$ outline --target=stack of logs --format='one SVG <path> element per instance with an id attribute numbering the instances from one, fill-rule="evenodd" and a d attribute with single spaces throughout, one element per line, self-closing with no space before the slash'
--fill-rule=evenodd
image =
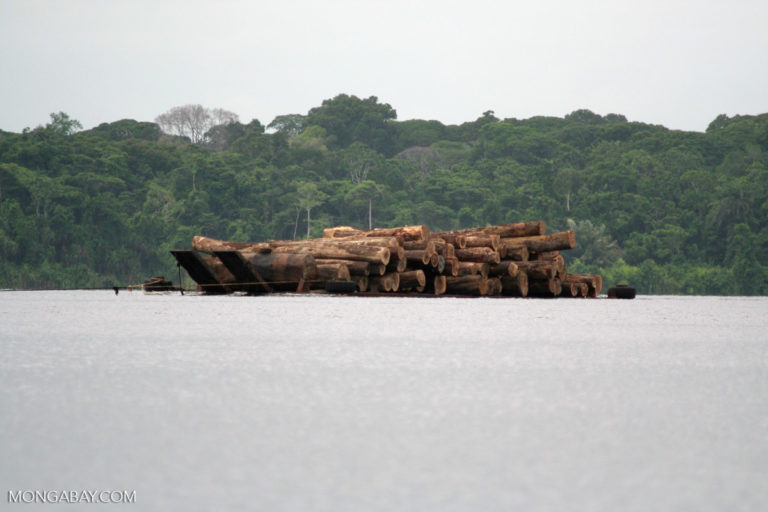
<path id="1" fill-rule="evenodd" d="M 573 248 L 576 243 L 573 230 L 547 234 L 545 221 L 536 221 L 432 233 L 424 225 L 365 230 L 348 227 L 325 228 L 323 238 L 298 241 L 275 241 L 252 243 L 222 241 L 200 236 L 193 237 L 192 251 L 171 251 L 205 292 L 216 293 L 242 291 L 250 293 L 321 290 L 333 290 L 333 284 L 348 284 L 346 291 L 361 294 L 379 294 L 388 293 L 475 296 L 546 297 L 596 297 L 603 287 L 600 275 L 567 273 L 561 251 Z M 200 274 L 178 253 L 191 253 L 210 277 L 195 277 Z M 198 252 L 210 255 L 197 257 Z"/>

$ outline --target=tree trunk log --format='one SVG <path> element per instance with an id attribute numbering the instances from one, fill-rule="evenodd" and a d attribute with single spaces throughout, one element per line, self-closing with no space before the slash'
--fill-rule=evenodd
<path id="1" fill-rule="evenodd" d="M 488 296 L 497 296 L 501 295 L 503 286 L 499 277 L 489 277 L 488 280 Z"/>
<path id="2" fill-rule="evenodd" d="M 547 261 L 533 260 L 534 261 L 522 262 L 517 262 L 516 265 L 520 271 L 525 271 L 530 279 L 540 279 L 545 280 L 557 275 L 555 264 L 551 261 Z"/>
<path id="3" fill-rule="evenodd" d="M 516 262 L 509 260 L 502 260 L 499 264 L 495 265 L 490 268 L 489 275 L 498 277 L 507 276 L 513 277 L 517 275 L 519 268 Z"/>
<path id="4" fill-rule="evenodd" d="M 424 250 L 405 250 L 405 257 L 408 262 L 408 265 L 414 266 L 421 265 L 430 265 L 432 253 L 429 253 Z"/>
<path id="5" fill-rule="evenodd" d="M 418 225 L 414 226 L 406 226 L 391 228 L 378 228 L 367 230 L 363 230 L 347 226 L 343 226 L 328 228 L 324 229 L 323 234 L 324 238 L 366 237 L 396 236 L 401 237 L 403 241 L 425 240 L 430 238 L 429 228 L 425 225 Z"/>
<path id="6" fill-rule="evenodd" d="M 518 261 L 524 261 L 524 262 L 529 260 L 529 253 L 528 248 L 524 245 L 509 245 L 503 241 L 501 247 L 499 251 L 502 258 L 504 259 Z"/>
<path id="7" fill-rule="evenodd" d="M 317 279 L 317 265 L 313 254 L 291 254 L 259 253 L 243 252 L 242 255 L 252 270 L 258 273 L 271 288 L 281 291 L 295 291 L 300 280 L 308 283 Z"/>
<path id="8" fill-rule="evenodd" d="M 595 298 L 601 293 L 602 287 L 602 276 L 595 274 L 576 274 L 568 273 L 566 277 L 566 282 L 574 282 L 587 284 L 588 288 L 587 296 L 591 298 Z"/>
<path id="9" fill-rule="evenodd" d="M 454 257 L 450 258 L 445 258 L 445 267 L 442 273 L 447 276 L 451 276 L 455 277 L 459 275 L 460 269 L 460 262 L 457 258 Z"/>
<path id="10" fill-rule="evenodd" d="M 540 280 L 538 279 L 531 279 L 529 275 L 529 292 L 528 296 L 533 297 L 556 297 L 561 295 L 562 291 L 562 283 L 558 277 L 553 277 L 549 279 Z"/>
<path id="11" fill-rule="evenodd" d="M 404 292 L 414 290 L 420 287 L 424 287 L 426 284 L 426 277 L 423 270 L 414 270 L 400 273 L 399 275 L 400 283 L 399 290 Z"/>
<path id="12" fill-rule="evenodd" d="M 500 261 L 500 257 L 498 252 L 492 249 L 485 247 L 472 247 L 474 248 L 456 249 L 456 257 L 461 261 L 470 261 L 494 264 L 498 264 Z"/>
<path id="13" fill-rule="evenodd" d="M 456 249 L 461 249 L 466 247 L 466 239 L 464 235 L 453 232 L 439 232 L 432 235 L 435 237 L 444 240 L 446 243 L 454 245 Z"/>
<path id="14" fill-rule="evenodd" d="M 528 297 L 528 278 L 526 272 L 519 272 L 515 277 L 507 276 L 501 276 L 502 290 L 502 295 L 506 296 L 523 297 Z"/>
<path id="15" fill-rule="evenodd" d="M 342 259 L 333 259 L 315 258 L 317 265 L 339 264 L 343 264 L 347 266 L 351 276 L 369 276 L 371 264 L 363 261 L 348 260 Z"/>
<path id="16" fill-rule="evenodd" d="M 477 247 L 487 247 L 497 251 L 501 244 L 500 238 L 498 235 L 488 234 L 475 235 L 465 236 L 466 248 Z"/>
<path id="17" fill-rule="evenodd" d="M 573 249 L 576 244 L 574 232 L 571 230 L 545 235 L 512 238 L 502 238 L 502 242 L 508 247 L 512 247 L 524 245 L 531 251 L 538 253 L 549 251 Z"/>
<path id="18" fill-rule="evenodd" d="M 488 279 L 479 274 L 467 275 L 463 276 L 446 278 L 446 293 L 454 295 L 459 295 L 480 296 L 488 294 Z"/>
<path id="19" fill-rule="evenodd" d="M 489 272 L 489 264 L 487 263 L 460 261 L 459 264 L 459 276 L 474 275 L 480 275 L 484 278 L 488 278 Z"/>
<path id="20" fill-rule="evenodd" d="M 274 248 L 271 252 L 278 253 L 311 254 L 318 258 L 333 259 L 347 259 L 359 261 L 366 261 L 372 263 L 381 263 L 385 265 L 389 262 L 390 256 L 390 252 L 388 248 L 384 247 L 360 245 L 356 246 L 348 246 L 344 247 L 333 244 L 316 244 L 318 245 L 296 246 L 282 246 Z"/>

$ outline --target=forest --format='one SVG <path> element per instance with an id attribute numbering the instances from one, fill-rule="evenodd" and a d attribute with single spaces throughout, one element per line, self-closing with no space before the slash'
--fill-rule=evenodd
<path id="1" fill-rule="evenodd" d="M 377 98 L 340 94 L 301 114 L 279 115 L 266 126 L 256 119 L 244 124 L 232 112 L 195 105 L 176 106 L 149 123 L 125 119 L 86 129 L 64 112 L 52 113 L 49 123 L 17 133 L 0 131 L 0 289 L 100 288 L 136 284 L 155 274 L 176 278 L 177 269 L 170 249 L 188 249 L 195 234 L 239 242 L 317 237 L 329 226 L 346 225 L 362 228 L 425 224 L 435 231 L 544 219 L 551 231 L 574 229 L 578 247 L 565 253 L 569 272 L 601 273 L 606 287 L 621 283 L 632 284 L 640 294 L 768 295 L 768 115 L 718 115 L 704 132 L 676 131 L 657 125 L 629 121 L 621 114 L 600 115 L 584 108 L 560 117 L 498 118 L 490 110 L 465 123 L 450 126 L 434 120 L 398 120 L 396 109 Z"/>

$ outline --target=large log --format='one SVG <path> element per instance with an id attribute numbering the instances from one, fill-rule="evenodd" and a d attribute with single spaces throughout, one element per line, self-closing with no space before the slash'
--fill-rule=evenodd
<path id="1" fill-rule="evenodd" d="M 295 291 L 300 282 L 308 283 L 317 279 L 317 265 L 313 254 L 291 254 L 261 253 L 243 252 L 241 254 L 252 270 L 258 273 L 271 288 L 280 291 Z"/>
<path id="2" fill-rule="evenodd" d="M 406 226 L 391 228 L 379 228 L 368 230 L 359 229 L 347 226 L 343 226 L 328 228 L 324 229 L 323 234 L 325 238 L 366 237 L 396 236 L 401 237 L 404 241 L 423 240 L 429 239 L 430 235 L 429 228 L 425 225 L 418 225 L 416 226 Z"/>
<path id="3" fill-rule="evenodd" d="M 446 278 L 446 293 L 454 295 L 469 295 L 471 296 L 488 295 L 488 279 L 479 274 L 454 277 L 450 277 Z"/>
<path id="4" fill-rule="evenodd" d="M 432 294 L 437 295 L 442 295 L 446 293 L 446 276 L 442 275 L 437 275 L 431 278 L 427 278 L 426 286 L 424 288 L 423 292 Z"/>
<path id="5" fill-rule="evenodd" d="M 524 245 L 531 251 L 538 253 L 549 251 L 573 249 L 576 245 L 575 235 L 572 230 L 545 235 L 510 238 L 502 238 L 502 242 L 508 247 L 512 247 Z"/>
<path id="6" fill-rule="evenodd" d="M 503 260 L 498 264 L 491 266 L 489 270 L 489 275 L 498 277 L 507 276 L 513 277 L 517 275 L 519 268 L 516 262 L 509 260 Z"/>
<path id="7" fill-rule="evenodd" d="M 562 284 L 559 278 L 557 276 L 542 280 L 538 279 L 533 279 L 529 277 L 529 285 L 528 296 L 533 297 L 556 297 L 561 295 L 562 291 Z"/>
<path id="8" fill-rule="evenodd" d="M 489 264 L 487 263 L 460 261 L 459 264 L 459 269 L 458 276 L 473 275 L 480 275 L 484 278 L 487 278 L 489 274 Z"/>
<path id="9" fill-rule="evenodd" d="M 539 260 L 531 260 L 533 261 L 521 262 L 517 262 L 516 265 L 520 271 L 525 271 L 530 279 L 538 279 L 545 280 L 557 275 L 556 266 L 553 261 Z"/>
<path id="10" fill-rule="evenodd" d="M 396 273 L 388 273 L 382 276 L 369 277 L 369 290 L 373 292 L 397 292 L 400 284 L 400 274 Z"/>
<path id="11" fill-rule="evenodd" d="M 317 277 L 315 282 L 321 283 L 325 281 L 338 280 L 348 281 L 352 279 L 347 265 L 340 263 L 317 263 Z"/>
<path id="12" fill-rule="evenodd" d="M 305 253 L 326 259 L 346 259 L 388 264 L 391 252 L 388 247 L 399 248 L 396 239 L 391 237 L 386 238 L 376 237 L 369 240 L 347 240 L 331 241 L 324 239 L 320 239 L 301 241 L 277 241 L 250 243 L 223 241 L 200 236 L 194 236 L 192 245 L 194 250 L 211 253 L 216 251 L 237 250 L 245 252 Z"/>
<path id="13" fill-rule="evenodd" d="M 390 253 L 389 249 L 385 247 L 361 245 L 351 246 L 342 246 L 334 244 L 317 244 L 313 245 L 291 245 L 272 248 L 272 252 L 277 253 L 311 254 L 318 258 L 335 259 L 347 259 L 359 261 L 366 261 L 372 263 L 381 263 L 385 265 L 389 262 L 390 257 Z"/>
<path id="14" fill-rule="evenodd" d="M 480 234 L 476 235 L 465 236 L 465 248 L 476 247 L 488 247 L 494 250 L 498 250 L 501 244 L 500 237 L 494 234 Z"/>
<path id="15" fill-rule="evenodd" d="M 318 265 L 333 264 L 342 264 L 346 265 L 351 276 L 369 276 L 371 264 L 369 262 L 341 259 L 333 259 L 315 258 L 315 260 Z"/>
<path id="16" fill-rule="evenodd" d="M 462 261 L 470 261 L 494 264 L 498 264 L 500 261 L 500 257 L 498 252 L 490 248 L 484 247 L 472 247 L 474 248 L 456 249 L 456 257 Z"/>
<path id="17" fill-rule="evenodd" d="M 501 276 L 502 290 L 502 295 L 506 296 L 521 297 L 528 297 L 528 279 L 527 275 L 523 270 L 514 277 L 508 276 Z"/>
<path id="18" fill-rule="evenodd" d="M 403 258 L 391 259 L 389 263 L 385 268 L 387 272 L 403 272 L 407 269 L 408 261 L 403 253 Z M 386 272 L 382 272 L 381 275 L 382 275 Z"/>
<path id="19" fill-rule="evenodd" d="M 528 248 L 524 245 L 510 245 L 506 243 L 502 242 L 501 246 L 499 251 L 502 259 L 518 261 L 529 261 L 529 253 Z"/>
<path id="20" fill-rule="evenodd" d="M 496 277 L 489 277 L 487 283 L 487 294 L 490 296 L 497 296 L 501 295 L 503 287 L 500 278 Z"/>
<path id="21" fill-rule="evenodd" d="M 595 274 L 578 274 L 568 273 L 565 279 L 568 282 L 587 283 L 588 289 L 587 296 L 591 298 L 597 297 L 600 293 L 602 289 L 602 276 Z"/>
<path id="22" fill-rule="evenodd" d="M 409 265 L 430 265 L 431 256 L 434 254 L 425 250 L 405 250 L 405 257 Z"/>
<path id="23" fill-rule="evenodd" d="M 435 238 L 438 238 L 443 240 L 447 243 L 455 246 L 455 248 L 466 248 L 466 239 L 464 235 L 453 232 L 439 232 L 433 234 Z"/>
<path id="24" fill-rule="evenodd" d="M 527 222 L 497 225 L 477 228 L 470 228 L 440 233 L 441 238 L 446 233 L 454 235 L 463 235 L 468 236 L 485 234 L 486 235 L 497 235 L 501 238 L 536 236 L 543 235 L 546 231 L 546 223 L 542 221 Z"/>
<path id="25" fill-rule="evenodd" d="M 414 290 L 418 288 L 423 288 L 426 284 L 426 277 L 424 271 L 419 269 L 419 270 L 406 271 L 399 274 L 399 290 L 404 292 Z"/>
<path id="26" fill-rule="evenodd" d="M 461 262 L 455 256 L 450 258 L 445 258 L 445 266 L 443 270 L 443 274 L 447 276 L 458 276 L 460 271 L 460 266 Z"/>

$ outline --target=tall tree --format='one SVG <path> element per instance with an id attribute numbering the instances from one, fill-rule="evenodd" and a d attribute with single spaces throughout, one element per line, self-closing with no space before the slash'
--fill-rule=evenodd
<path id="1" fill-rule="evenodd" d="M 205 138 L 205 134 L 214 126 L 238 122 L 238 116 L 232 112 L 220 108 L 208 109 L 199 104 L 189 104 L 181 106 L 174 107 L 167 112 L 156 117 L 155 121 L 164 132 L 188 138 L 195 144 L 202 142 Z"/>

